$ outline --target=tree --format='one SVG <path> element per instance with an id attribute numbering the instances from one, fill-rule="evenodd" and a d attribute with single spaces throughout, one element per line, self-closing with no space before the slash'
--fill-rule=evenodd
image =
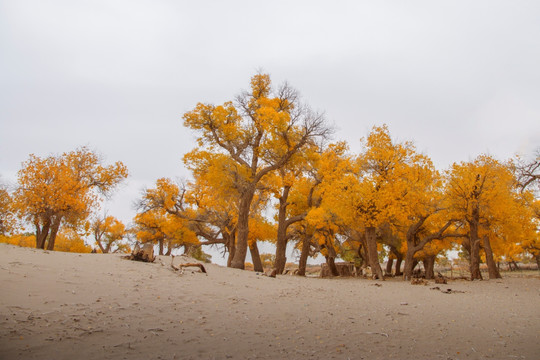
<path id="1" fill-rule="evenodd" d="M 15 218 L 14 214 L 13 209 L 12 199 L 7 189 L 2 185 L 0 185 L 0 235 L 6 235 L 12 232 L 15 226 Z"/>
<path id="2" fill-rule="evenodd" d="M 90 246 L 86 245 L 80 234 L 75 230 L 71 228 L 65 227 L 59 231 L 55 244 L 55 250 L 64 252 L 85 253 L 89 253 L 93 250 Z"/>
<path id="3" fill-rule="evenodd" d="M 96 208 L 100 201 L 100 195 L 107 196 L 128 174 L 127 168 L 120 162 L 104 167 L 99 156 L 85 147 L 57 156 L 52 155 L 46 158 L 41 158 L 32 154 L 18 174 L 18 187 L 14 195 L 14 207 L 24 219 L 35 226 L 36 232 L 36 248 L 44 249 L 46 244 L 48 250 L 53 250 L 57 233 L 63 223 L 77 224 L 88 217 L 92 210 Z"/>
<path id="4" fill-rule="evenodd" d="M 511 167 L 515 173 L 517 185 L 523 192 L 528 188 L 532 188 L 536 187 L 536 190 L 540 190 L 540 149 L 537 149 L 534 161 L 527 162 L 522 159 L 518 157 L 511 163 Z"/>
<path id="5" fill-rule="evenodd" d="M 515 189 L 516 182 L 509 166 L 502 163 L 487 155 L 481 155 L 473 161 L 469 162 L 454 163 L 448 174 L 448 187 L 451 215 L 454 219 L 459 219 L 468 227 L 468 238 L 462 244 L 469 254 L 470 264 L 471 280 L 482 279 L 479 267 L 480 261 L 480 251 L 482 243 L 486 254 L 486 259 L 491 277 L 499 277 L 496 270 L 491 247 L 492 234 L 503 231 L 505 226 L 509 228 L 508 222 L 512 220 L 511 212 L 520 211 L 515 207 L 517 193 Z"/>
<path id="6" fill-rule="evenodd" d="M 108 216 L 104 216 L 95 218 L 91 225 L 91 230 L 94 236 L 94 238 L 102 253 L 109 253 L 113 248 L 116 245 L 123 239 L 126 233 L 126 229 L 124 224 L 113 216 Z M 116 246 L 116 249 L 112 251 L 115 252 L 123 247 Z"/>
<path id="7" fill-rule="evenodd" d="M 409 185 L 414 182 L 412 168 L 424 166 L 425 160 L 422 156 L 416 153 L 411 142 L 396 143 L 391 139 L 387 126 L 374 127 L 369 135 L 362 141 L 365 150 L 354 158 L 350 159 L 348 166 L 339 171 L 331 169 L 332 174 L 323 184 L 323 205 L 329 208 L 340 220 L 350 237 L 354 237 L 354 242 L 360 244 L 365 251 L 358 250 L 366 259 L 375 277 L 383 280 L 383 274 L 379 261 L 377 246 L 377 232 L 380 227 L 397 223 L 403 223 L 408 214 L 408 202 L 410 202 Z"/>
<path id="8" fill-rule="evenodd" d="M 151 242 L 156 243 L 159 247 L 159 255 L 170 255 L 173 249 L 184 246 L 186 254 L 191 246 L 199 245 L 198 239 L 195 233 L 189 229 L 188 222 L 184 219 L 172 215 L 160 209 L 145 211 L 136 215 L 134 220 L 135 226 L 134 230 L 138 240 L 144 243 Z M 165 254 L 165 244 L 167 247 L 167 251 Z"/>
<path id="9" fill-rule="evenodd" d="M 250 209 L 258 185 L 266 175 L 285 166 L 295 154 L 303 150 L 306 145 L 329 135 L 330 131 L 324 122 L 323 116 L 312 112 L 299 102 L 298 95 L 292 88 L 285 84 L 273 96 L 269 75 L 259 74 L 251 78 L 251 91 L 243 93 L 237 97 L 235 102 L 230 102 L 217 106 L 199 103 L 193 110 L 184 114 L 184 125 L 198 132 L 198 147 L 191 153 L 210 154 L 224 154 L 230 159 L 228 172 L 223 175 L 233 178 L 239 194 L 236 250 L 231 263 L 232 267 L 243 269 L 248 247 Z"/>
<path id="10" fill-rule="evenodd" d="M 294 157 L 291 163 L 278 171 L 279 175 L 274 177 L 276 180 L 274 195 L 278 201 L 276 205 L 277 209 L 277 221 L 278 225 L 277 230 L 275 263 L 277 272 L 279 274 L 283 273 L 286 263 L 286 253 L 287 245 L 293 234 L 288 230 L 292 225 L 305 219 L 309 211 L 314 205 L 314 199 L 316 190 L 321 182 L 321 175 L 319 171 L 320 162 L 323 161 L 330 151 L 339 151 L 340 147 L 346 148 L 345 143 L 330 145 L 327 150 L 323 150 L 322 144 L 307 147 L 304 152 Z"/>

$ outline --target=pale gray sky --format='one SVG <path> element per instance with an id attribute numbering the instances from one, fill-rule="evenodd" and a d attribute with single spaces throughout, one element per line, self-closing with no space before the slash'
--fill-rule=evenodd
<path id="1" fill-rule="evenodd" d="M 106 206 L 110 213 L 128 222 L 134 214 L 131 204 L 144 186 L 152 186 L 157 177 L 188 177 L 180 157 L 194 146 L 193 134 L 182 127 L 181 114 L 193 108 L 198 101 L 216 103 L 229 100 L 248 86 L 250 77 L 260 69 L 271 74 L 275 85 L 285 80 L 298 89 L 313 108 L 326 112 L 328 120 L 338 128 L 334 139 L 348 140 L 352 150 L 359 150 L 359 141 L 373 125 L 387 123 L 394 138 L 412 141 L 442 169 L 453 162 L 471 159 L 485 151 L 503 160 L 519 152 L 530 155 L 540 144 L 540 1 L 265 1 L 80 1 L 0 0 L 0 174 L 4 182 L 14 182 L 21 164 L 31 152 L 41 156 L 68 151 L 85 144 L 103 154 L 108 162 L 123 161 L 132 173 L 128 182 Z"/>

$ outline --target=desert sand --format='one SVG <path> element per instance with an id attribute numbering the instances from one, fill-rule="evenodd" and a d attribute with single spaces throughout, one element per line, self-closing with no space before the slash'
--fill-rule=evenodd
<path id="1" fill-rule="evenodd" d="M 494 281 L 452 281 L 445 285 L 414 285 L 394 279 L 383 282 L 357 278 L 320 279 L 291 276 L 265 277 L 252 272 L 230 269 L 211 264 L 207 265 L 208 275 L 195 268 L 187 268 L 183 274 L 171 270 L 171 257 L 159 257 L 153 264 L 126 260 L 117 255 L 59 253 L 0 244 L 0 359 L 390 359 L 540 359 L 540 280 L 536 278 L 510 278 Z M 194 260 L 176 256 L 175 264 Z"/>

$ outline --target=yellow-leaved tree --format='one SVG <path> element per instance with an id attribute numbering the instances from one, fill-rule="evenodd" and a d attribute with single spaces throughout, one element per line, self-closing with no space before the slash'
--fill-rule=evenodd
<path id="1" fill-rule="evenodd" d="M 355 158 L 351 159 L 349 169 L 345 169 L 339 173 L 332 169 L 333 176 L 323 183 L 323 197 L 322 206 L 331 210 L 358 244 L 365 248 L 363 252 L 359 250 L 365 257 L 375 277 L 383 280 L 383 275 L 379 260 L 377 246 L 377 229 L 397 223 L 403 223 L 408 214 L 408 209 L 411 198 L 409 191 L 409 185 L 413 182 L 416 175 L 411 169 L 427 166 L 425 158 L 416 153 L 414 146 L 409 142 L 397 143 L 393 141 L 386 126 L 375 126 L 367 137 L 363 139 L 364 151 Z"/>
<path id="2" fill-rule="evenodd" d="M 108 195 L 128 174 L 127 169 L 121 162 L 117 162 L 113 165 L 104 166 L 99 156 L 84 146 L 74 151 L 42 158 L 32 154 L 18 173 L 18 186 L 13 197 L 14 208 L 27 222 L 35 227 L 36 233 L 36 248 L 53 250 L 57 233 L 64 222 L 73 225 L 81 224 L 99 204 L 101 199 L 100 195 Z"/>
<path id="3" fill-rule="evenodd" d="M 471 279 L 483 279 L 479 269 L 480 259 L 480 249 L 484 247 L 490 278 L 500 277 L 494 259 L 491 245 L 491 241 L 498 238 L 507 241 L 512 241 L 516 234 L 512 234 L 512 229 L 524 228 L 524 223 L 530 223 L 532 216 L 519 216 L 528 210 L 525 204 L 520 198 L 515 177 L 509 164 L 505 164 L 487 155 L 480 155 L 475 160 L 468 162 L 454 163 L 448 173 L 448 198 L 451 217 L 462 221 L 467 231 L 467 238 L 463 242 L 463 246 L 469 255 Z"/>
<path id="4" fill-rule="evenodd" d="M 126 227 L 121 221 L 114 217 L 105 215 L 101 217 L 96 217 L 91 224 L 91 230 L 95 241 L 102 253 L 117 252 L 126 252 L 127 249 L 125 244 L 119 244 L 126 234 Z"/>
<path id="5" fill-rule="evenodd" d="M 237 203 L 238 214 L 235 253 L 231 263 L 232 267 L 244 269 L 248 247 L 250 210 L 258 185 L 266 175 L 285 166 L 295 154 L 301 151 L 309 144 L 329 135 L 330 131 L 325 124 L 323 116 L 315 113 L 299 102 L 298 94 L 286 84 L 273 93 L 269 75 L 259 73 L 251 78 L 251 91 L 242 92 L 234 102 L 227 102 L 222 105 L 215 105 L 199 103 L 192 111 L 185 113 L 183 117 L 185 126 L 198 132 L 198 147 L 191 153 L 191 157 L 201 154 L 221 154 L 228 157 L 228 172 L 223 173 L 223 177 L 232 177 L 239 196 Z"/>
<path id="6" fill-rule="evenodd" d="M 12 199 L 7 189 L 4 185 L 0 185 L 0 235 L 6 236 L 13 231 L 16 222 L 13 210 L 13 206 Z"/>

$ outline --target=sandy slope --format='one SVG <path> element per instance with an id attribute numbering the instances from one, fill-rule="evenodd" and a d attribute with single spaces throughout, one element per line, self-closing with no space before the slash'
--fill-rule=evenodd
<path id="1" fill-rule="evenodd" d="M 115 255 L 46 252 L 0 244 L 0 358 L 5 359 L 247 359 L 304 359 L 381 359 L 386 358 L 409 359 L 540 359 L 540 279 L 511 279 L 476 282 L 457 281 L 441 287 L 461 291 L 449 294 L 430 289 L 436 285 L 416 286 L 396 280 L 381 282 L 359 279 L 315 279 L 285 276 L 275 279 L 259 276 L 254 273 L 208 265 L 208 276 L 194 270 L 181 275 L 170 270 L 170 258 L 162 257 L 152 264 L 127 261 Z M 186 261 L 178 257 L 174 263 Z"/>

